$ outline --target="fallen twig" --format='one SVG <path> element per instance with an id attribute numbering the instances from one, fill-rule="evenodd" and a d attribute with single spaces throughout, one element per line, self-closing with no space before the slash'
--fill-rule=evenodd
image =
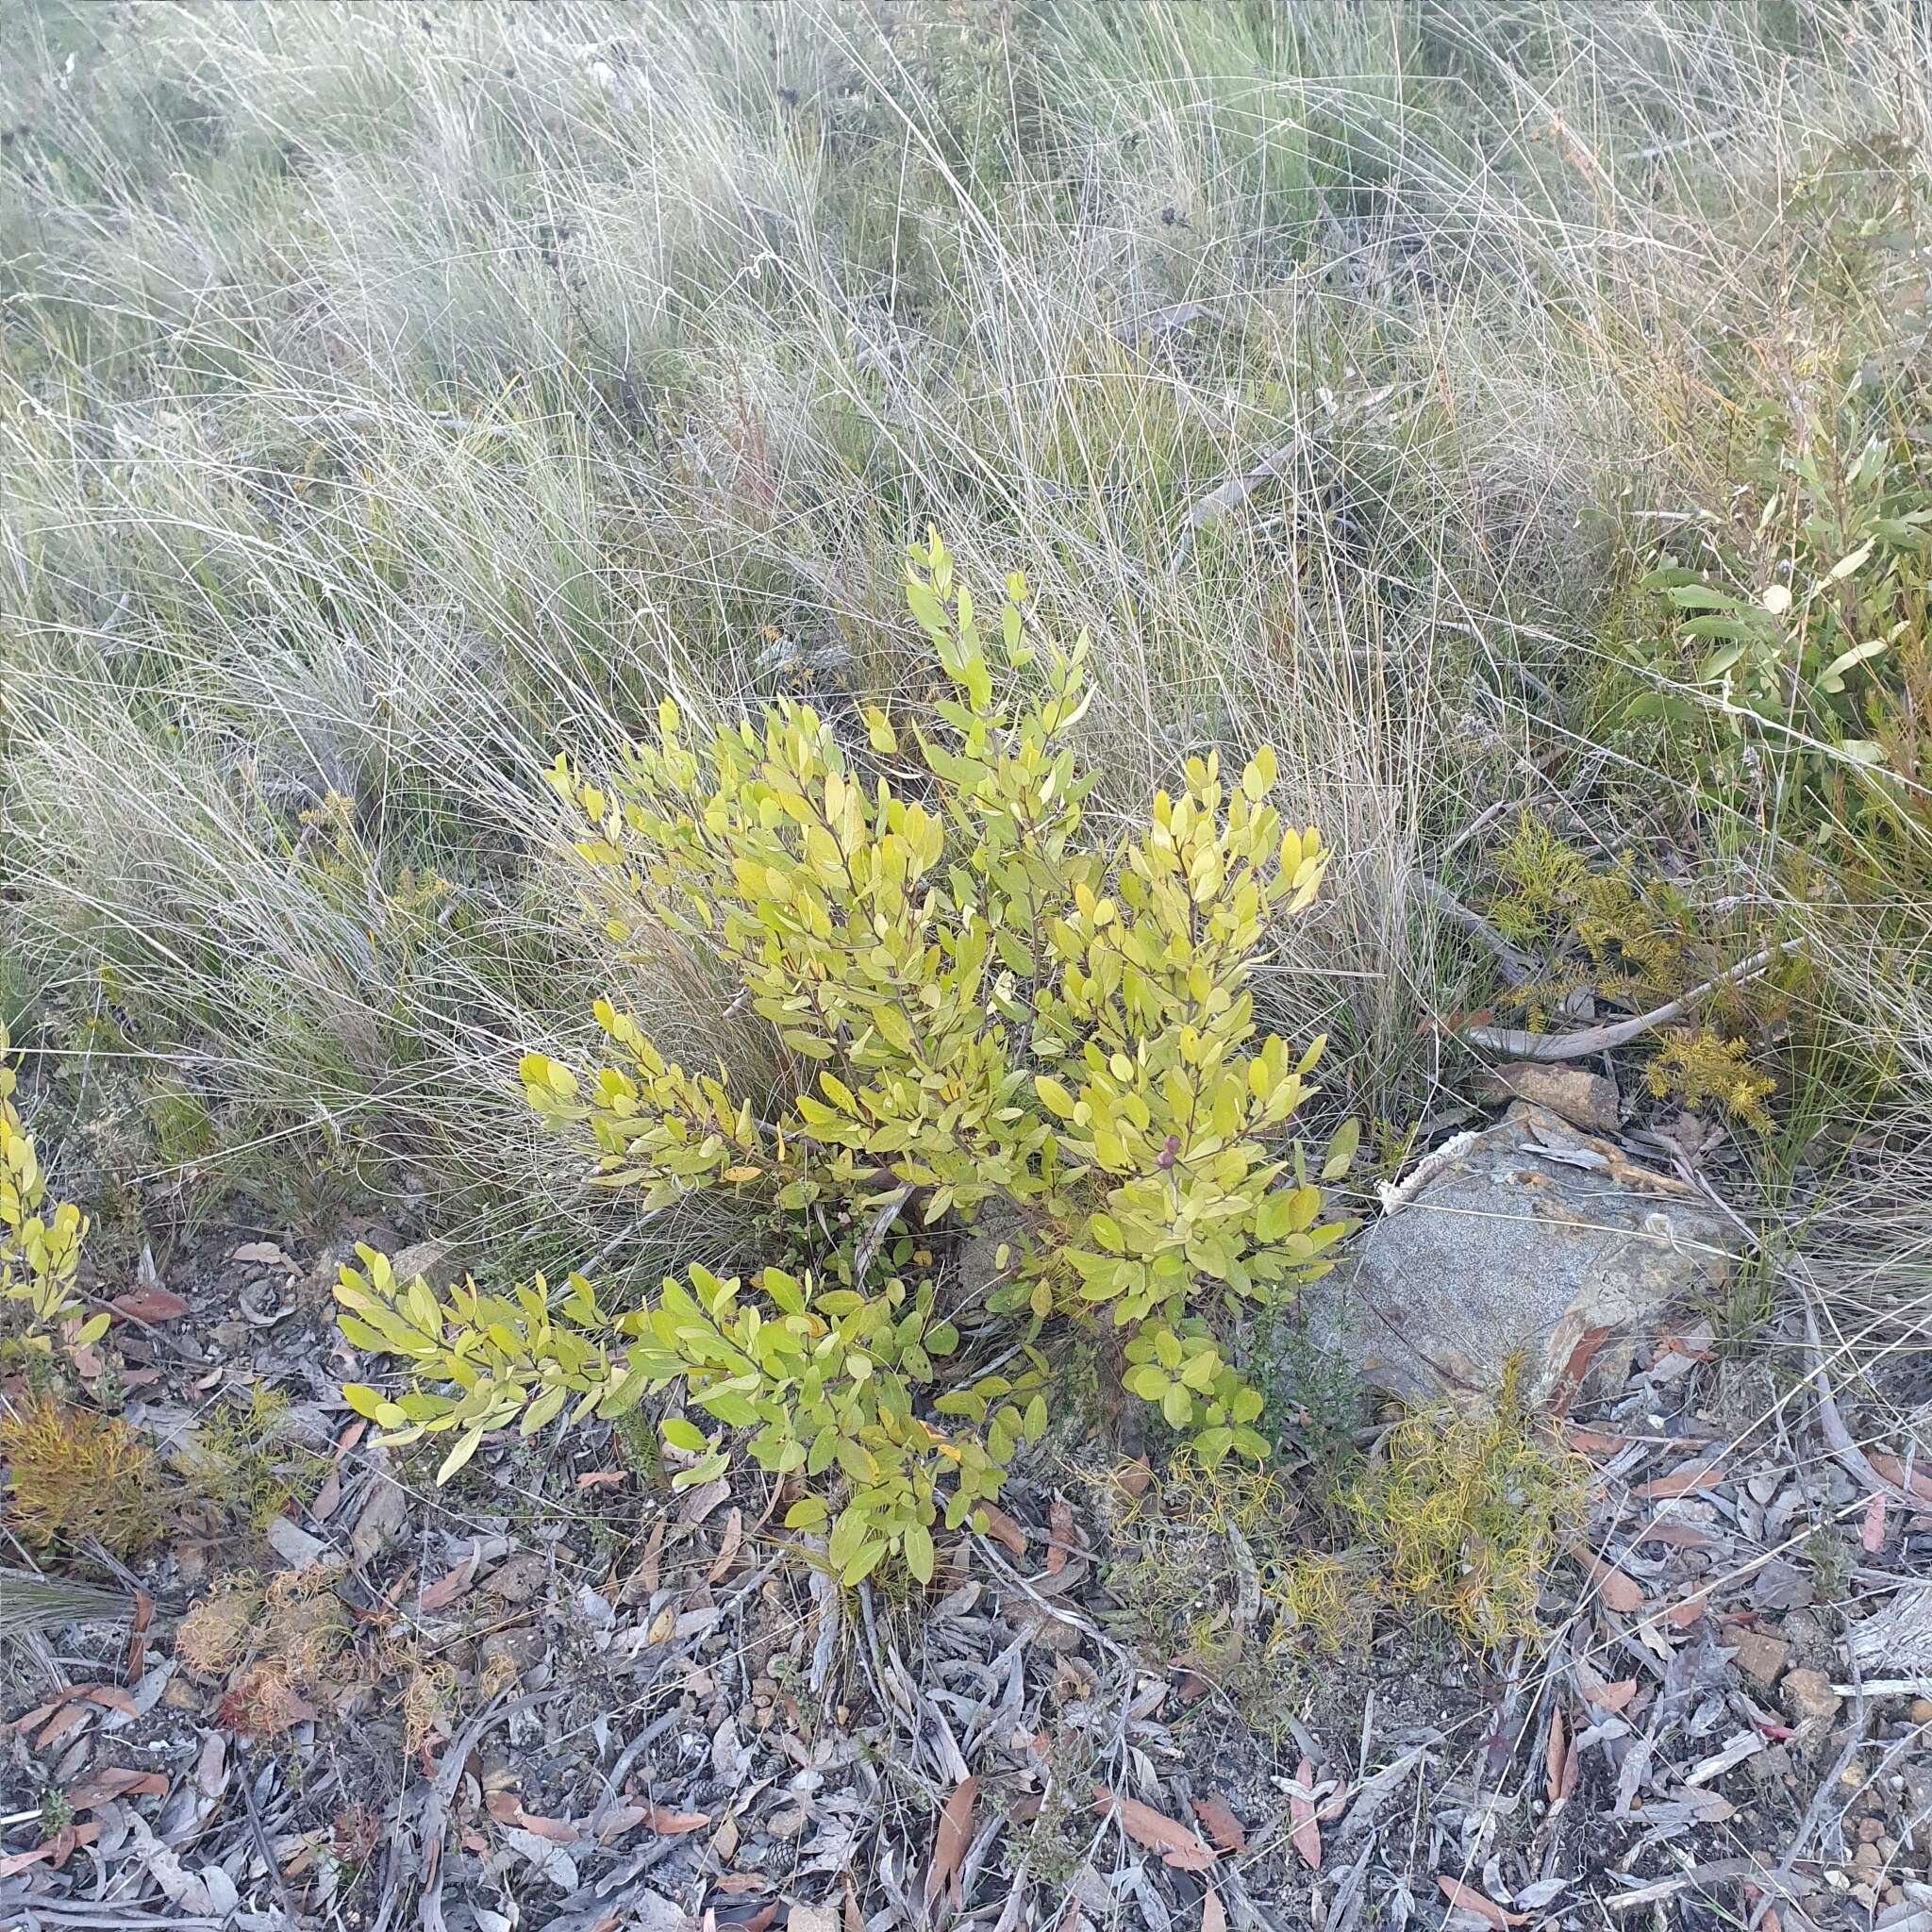
<path id="1" fill-rule="evenodd" d="M 1799 950 L 1804 941 L 1795 938 L 1766 948 L 1674 999 L 1643 1014 L 1562 1035 L 1544 1034 L 1517 1029 L 1475 1025 L 1457 1029 L 1471 1044 L 1524 1059 L 1551 1060 L 1581 1058 L 1617 1047 L 1681 1016 L 1712 992 L 1760 975 L 1781 958 Z"/>

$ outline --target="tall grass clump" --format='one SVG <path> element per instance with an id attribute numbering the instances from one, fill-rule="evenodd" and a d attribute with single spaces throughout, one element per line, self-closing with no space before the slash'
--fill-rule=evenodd
<path id="1" fill-rule="evenodd" d="M 1274 932 L 1253 980 L 1259 1017 L 1289 1039 L 1327 1033 L 1336 1107 L 1400 1124 L 1426 1114 L 1464 1055 L 1449 1017 L 1494 999 L 1491 955 L 1441 915 L 1439 888 L 1477 903 L 1499 842 L 1525 811 L 1608 864 L 1627 847 L 1689 896 L 1806 945 L 1787 1010 L 1748 1042 L 1788 1096 L 1821 1078 L 1869 1127 L 1805 1212 L 1887 1193 L 1882 1229 L 1863 1218 L 1895 1314 L 1926 1234 L 1914 1095 L 1927 1072 L 1921 612 L 1904 601 L 1873 616 L 1902 630 L 1802 722 L 1710 674 L 1657 573 L 1762 606 L 1810 510 L 1783 463 L 1809 451 L 1826 482 L 1875 435 L 1910 482 L 1924 339 L 1926 53 L 1908 11 L 1833 0 L 1662 0 L 1642 8 L 1404 0 L 1298 10 L 1224 4 L 882 10 L 841 1 L 428 9 L 8 4 L 0 175 L 0 913 L 16 1036 L 80 1126 L 64 1147 L 74 1186 L 326 1173 L 328 1199 L 393 1196 L 533 1266 L 580 1249 L 584 1215 L 641 1261 L 643 1240 L 527 1122 L 517 1057 L 587 1058 L 590 1002 L 612 988 L 665 1049 L 753 1069 L 766 1047 L 676 944 L 619 945 L 579 901 L 545 774 L 558 749 L 609 763 L 670 698 L 697 728 L 797 696 L 831 718 L 923 691 L 922 655 L 898 601 L 906 541 L 932 522 L 980 582 L 1023 558 L 1043 621 L 1093 638 L 1093 700 L 1078 729 L 1093 824 L 1118 831 L 1195 755 L 1279 753 L 1279 797 L 1338 853 L 1320 908 Z M 208 1125 L 191 1151 L 125 1128 L 186 1091 Z"/>

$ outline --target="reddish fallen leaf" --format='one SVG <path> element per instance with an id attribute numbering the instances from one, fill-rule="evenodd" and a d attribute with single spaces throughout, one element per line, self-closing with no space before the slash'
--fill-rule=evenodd
<path id="1" fill-rule="evenodd" d="M 1439 1887 L 1453 1905 L 1475 1914 L 1500 1932 L 1507 1932 L 1507 1928 L 1528 1923 L 1529 1914 L 1507 1911 L 1479 1891 L 1458 1880 L 1443 1874 L 1438 1874 Z"/>
<path id="2" fill-rule="evenodd" d="M 1673 1547 L 1698 1548 L 1709 1546 L 1715 1541 L 1708 1533 L 1693 1524 L 1660 1519 L 1646 1526 L 1633 1539 L 1637 1542 L 1657 1542 Z"/>
<path id="3" fill-rule="evenodd" d="M 1152 1470 L 1146 1458 L 1141 1457 L 1118 1466 L 1113 1473 L 1117 1485 L 1131 1499 L 1137 1499 L 1144 1493 L 1152 1479 Z"/>
<path id="4" fill-rule="evenodd" d="M 473 1539 L 469 1554 L 463 1561 L 424 1589 L 419 1599 L 421 1608 L 426 1613 L 440 1611 L 463 1595 L 471 1587 L 476 1576 L 480 1556 L 480 1544 Z"/>
<path id="5" fill-rule="evenodd" d="M 1873 1451 L 1868 1453 L 1868 1459 L 1880 1476 L 1911 1494 L 1932 1501 L 1932 1474 L 1922 1462 L 1909 1470 L 1901 1459 L 1884 1452 Z"/>
<path id="6" fill-rule="evenodd" d="M 1546 1762 L 1549 1804 L 1553 1811 L 1565 1804 L 1576 1786 L 1580 1765 L 1580 1752 L 1577 1740 L 1570 1734 L 1561 1710 L 1554 1713 Z"/>
<path id="7" fill-rule="evenodd" d="M 854 1886 L 849 1872 L 845 1877 L 843 1902 L 841 1915 L 842 1932 L 864 1932 L 864 1917 L 858 1905 Z"/>
<path id="8" fill-rule="evenodd" d="M 1612 1682 L 1607 1681 L 1585 1657 L 1574 1659 L 1574 1672 L 1580 1691 L 1586 1701 L 1593 1709 L 1614 1713 L 1622 1711 L 1635 1694 L 1639 1684 L 1635 1677 Z"/>
<path id="9" fill-rule="evenodd" d="M 86 1705 L 77 1699 L 59 1707 L 56 1714 L 35 1739 L 35 1749 L 42 1752 L 87 1722 L 91 1714 Z"/>
<path id="10" fill-rule="evenodd" d="M 58 1710 L 68 1699 L 64 1695 L 29 1710 L 11 1722 L 9 1727 L 16 1732 L 23 1732 L 31 1729 Z"/>
<path id="11" fill-rule="evenodd" d="M 1137 1800 L 1121 1796 L 1097 1784 L 1094 1788 L 1094 1808 L 1104 1816 L 1112 1814 L 1129 1838 L 1145 1848 L 1160 1853 L 1164 1863 L 1176 1870 L 1204 1871 L 1213 1866 L 1215 1855 L 1201 1839 L 1185 1825 Z"/>
<path id="12" fill-rule="evenodd" d="M 1045 1558 L 1046 1574 L 1058 1574 L 1065 1566 L 1074 1542 L 1074 1520 L 1071 1504 L 1063 1497 L 1056 1495 L 1053 1499 L 1049 1509 L 1050 1542 Z"/>
<path id="13" fill-rule="evenodd" d="M 621 1469 L 587 1471 L 575 1476 L 575 1487 L 580 1490 L 590 1490 L 602 1487 L 612 1487 L 622 1485 L 628 1478 L 628 1472 Z"/>
<path id="14" fill-rule="evenodd" d="M 1723 1479 L 1722 1461 L 1695 1463 L 1685 1465 L 1660 1477 L 1633 1487 L 1630 1492 L 1633 1498 L 1643 1500 L 1662 1500 L 1679 1497 L 1697 1491 L 1711 1488 Z"/>
<path id="15" fill-rule="evenodd" d="M 133 1695 L 122 1686 L 104 1684 L 91 1684 L 77 1689 L 77 1694 L 81 1697 L 131 1717 L 138 1713 L 139 1707 Z"/>
<path id="16" fill-rule="evenodd" d="M 987 1527 L 986 1531 L 1015 1556 L 1024 1556 L 1029 1546 L 1027 1532 L 1015 1519 L 995 1505 L 982 1502 L 978 1507 L 978 1513 L 985 1517 Z"/>
<path id="17" fill-rule="evenodd" d="M 123 1674 L 130 1683 L 138 1683 L 144 1670 L 147 1648 L 147 1632 L 151 1624 L 155 1607 L 153 1598 L 143 1590 L 137 1587 L 135 1611 L 131 1621 L 129 1641 Z"/>
<path id="18" fill-rule="evenodd" d="M 655 1834 L 666 1837 L 681 1836 L 708 1827 L 712 1821 L 710 1815 L 704 1812 L 681 1810 L 653 1804 L 643 1807 L 643 1821 Z"/>
<path id="19" fill-rule="evenodd" d="M 970 1843 L 977 1780 L 970 1774 L 952 1790 L 940 1813 L 935 1833 L 934 1847 L 924 1888 L 924 1902 L 929 1909 L 942 1891 L 948 1890 L 956 1909 L 961 1903 L 959 1869 Z"/>
<path id="20" fill-rule="evenodd" d="M 1867 1554 L 1876 1554 L 1882 1549 L 1886 1537 L 1887 1497 L 1882 1490 L 1872 1494 L 1865 1511 L 1861 1530 L 1861 1546 Z"/>
<path id="21" fill-rule="evenodd" d="M 607 1844 L 641 1825 L 646 1825 L 658 1836 L 673 1837 L 706 1828 L 712 1821 L 708 1814 L 697 1812 L 681 1812 L 655 1805 L 629 1804 L 618 1807 L 606 1813 L 596 1834 Z"/>
<path id="22" fill-rule="evenodd" d="M 179 1320 L 190 1312 L 190 1304 L 182 1297 L 163 1288 L 150 1285 L 114 1297 L 109 1305 L 123 1315 L 151 1325 Z"/>
<path id="23" fill-rule="evenodd" d="M 1588 1374 L 1590 1366 L 1610 1333 L 1608 1326 L 1597 1325 L 1585 1330 L 1573 1349 L 1565 1367 L 1552 1391 L 1549 1405 L 1551 1414 L 1559 1421 L 1565 1418 Z"/>
<path id="24" fill-rule="evenodd" d="M 1714 1359 L 1714 1351 L 1710 1348 L 1683 1336 L 1674 1333 L 1666 1333 L 1659 1338 L 1657 1355 L 1680 1355 L 1695 1361 L 1708 1361 Z"/>
<path id="25" fill-rule="evenodd" d="M 569 1845 L 578 1842 L 581 1835 L 575 1823 L 526 1812 L 514 1792 L 504 1790 L 491 1792 L 486 1801 L 486 1807 L 493 1819 L 557 1844 Z"/>
<path id="26" fill-rule="evenodd" d="M 1710 1590 L 1707 1588 L 1670 1607 L 1664 1612 L 1665 1621 L 1674 1628 L 1688 1629 L 1706 1615 L 1709 1607 Z"/>
<path id="27" fill-rule="evenodd" d="M 724 1874 L 711 1881 L 713 1890 L 734 1895 L 739 1895 L 769 1889 L 772 1881 L 758 1874 L 742 1873 Z"/>
<path id="28" fill-rule="evenodd" d="M 1299 1857 L 1311 1872 L 1320 1870 L 1322 1856 L 1322 1840 L 1311 1796 L 1303 1794 L 1311 1791 L 1314 1781 L 1314 1768 L 1311 1760 L 1305 1755 L 1300 1760 L 1290 1797 L 1291 1841 Z"/>
<path id="29" fill-rule="evenodd" d="M 97 1822 L 68 1825 L 53 1838 L 29 1850 L 0 1858 L 0 1879 L 9 1878 L 38 1863 L 47 1861 L 61 1865 L 75 1847 L 92 1843 L 100 1836 L 101 1826 Z"/>
<path id="30" fill-rule="evenodd" d="M 1214 1888 L 1209 1885 L 1205 1888 L 1202 1905 L 1202 1932 L 1226 1932 L 1227 1921 L 1226 1911 Z"/>
<path id="31" fill-rule="evenodd" d="M 1216 1793 L 1192 1800 L 1192 1808 L 1216 1847 L 1224 1853 L 1239 1853 L 1245 1850 L 1247 1842 L 1246 1827 L 1224 1799 Z"/>
<path id="32" fill-rule="evenodd" d="M 1571 1552 L 1610 1608 L 1629 1615 L 1641 1609 L 1644 1600 L 1644 1592 L 1635 1580 L 1614 1566 L 1602 1560 L 1581 1544 L 1572 1544 Z"/>
<path id="33" fill-rule="evenodd" d="M 341 1494 L 341 1468 L 346 1457 L 360 1441 L 369 1425 L 367 1418 L 351 1419 L 335 1440 L 332 1466 L 309 1507 L 310 1519 L 319 1524 L 326 1521 L 339 1506 Z"/>
<path id="34" fill-rule="evenodd" d="M 1565 1439 L 1570 1446 L 1585 1454 L 1599 1455 L 1612 1455 L 1628 1446 L 1628 1439 L 1618 1435 L 1569 1423 L 1564 1429 Z"/>
<path id="35" fill-rule="evenodd" d="M 160 1774 L 122 1767 L 108 1767 L 83 1782 L 67 1789 L 62 1795 L 75 1812 L 95 1807 L 122 1797 L 161 1795 L 169 1789 L 169 1780 Z"/>

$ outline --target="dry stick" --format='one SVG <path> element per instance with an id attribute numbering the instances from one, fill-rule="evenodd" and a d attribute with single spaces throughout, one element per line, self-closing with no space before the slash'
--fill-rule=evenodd
<path id="1" fill-rule="evenodd" d="M 1883 1477 L 1853 1438 L 1839 1410 L 1825 1372 L 1824 1348 L 1808 1286 L 1799 1280 L 1800 1296 L 1804 1306 L 1808 1377 L 1816 1394 L 1821 1426 L 1830 1448 L 1846 1469 L 1870 1491 L 1883 1492 L 1914 1514 L 1924 1511 L 1926 1498 Z"/>
<path id="2" fill-rule="evenodd" d="M 880 1201 L 874 1219 L 855 1253 L 852 1274 L 854 1289 L 862 1288 L 867 1271 L 879 1251 L 888 1231 L 914 1191 L 914 1184 L 907 1182 L 891 1191 Z"/>
<path id="3" fill-rule="evenodd" d="M 1628 1019 L 1557 1036 L 1515 1029 L 1482 1026 L 1457 1028 L 1474 1045 L 1524 1059 L 1554 1060 L 1582 1058 L 1620 1046 L 1654 1028 L 1678 1019 L 1695 1004 L 1716 991 L 1758 976 L 1779 958 L 1798 950 L 1805 941 L 1796 938 L 1771 946 L 1660 1007 Z"/>

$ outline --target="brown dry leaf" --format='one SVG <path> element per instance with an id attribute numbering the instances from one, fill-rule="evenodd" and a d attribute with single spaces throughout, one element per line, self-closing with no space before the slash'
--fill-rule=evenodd
<path id="1" fill-rule="evenodd" d="M 942 1890 L 950 1887 L 954 1907 L 960 1906 L 959 1867 L 970 1843 L 977 1779 L 970 1775 L 957 1786 L 941 1810 L 936 1828 L 933 1854 L 924 1883 L 924 1897 L 929 1910 Z"/>
<path id="2" fill-rule="evenodd" d="M 1501 1932 L 1507 1932 L 1507 1928 L 1528 1923 L 1530 1914 L 1507 1911 L 1479 1891 L 1458 1880 L 1444 1874 L 1438 1874 L 1438 1885 L 1452 1904 L 1474 1914 Z"/>
<path id="3" fill-rule="evenodd" d="M 1045 1558 L 1045 1571 L 1048 1575 L 1058 1574 L 1065 1566 L 1074 1543 L 1074 1523 L 1072 1506 L 1063 1496 L 1055 1495 L 1050 1506 L 1049 1516 L 1051 1541 Z"/>
<path id="4" fill-rule="evenodd" d="M 1209 1885 L 1205 1888 L 1202 1905 L 1202 1932 L 1226 1932 L 1227 1921 L 1226 1911 L 1215 1889 Z"/>
<path id="5" fill-rule="evenodd" d="M 165 1794 L 169 1787 L 169 1780 L 158 1773 L 145 1773 L 126 1767 L 108 1767 L 98 1772 L 83 1783 L 68 1788 L 63 1794 L 71 1807 L 76 1812 L 108 1803 L 117 1798 Z"/>
<path id="6" fill-rule="evenodd" d="M 149 1631 L 155 1607 L 154 1600 L 145 1590 L 137 1587 L 135 1611 L 131 1621 L 129 1640 L 123 1674 L 130 1684 L 138 1683 L 144 1672 Z"/>
<path id="7" fill-rule="evenodd" d="M 1569 1446 L 1582 1453 L 1592 1455 L 1612 1455 L 1628 1446 L 1628 1439 L 1619 1435 L 1569 1423 L 1562 1431 Z"/>
<path id="8" fill-rule="evenodd" d="M 621 1486 L 628 1478 L 628 1472 L 620 1468 L 584 1472 L 575 1477 L 575 1487 L 579 1490 L 590 1490 L 604 1487 Z"/>
<path id="9" fill-rule="evenodd" d="M 844 1895 L 842 1912 L 842 1932 L 864 1932 L 864 1918 L 858 1905 L 855 1889 L 849 1872 L 845 1877 Z"/>
<path id="10" fill-rule="evenodd" d="M 1218 1793 L 1192 1800 L 1192 1808 L 1217 1848 L 1226 1854 L 1245 1851 L 1247 1840 L 1245 1825 Z"/>
<path id="11" fill-rule="evenodd" d="M 721 1541 L 719 1553 L 708 1573 L 708 1582 L 714 1585 L 726 1575 L 739 1555 L 743 1541 L 743 1518 L 741 1508 L 735 1507 L 728 1513 Z"/>
<path id="12" fill-rule="evenodd" d="M 113 1298 L 110 1305 L 117 1311 L 141 1323 L 152 1325 L 178 1320 L 190 1313 L 190 1304 L 182 1297 L 163 1288 L 151 1286 L 137 1289 Z"/>
<path id="13" fill-rule="evenodd" d="M 668 1807 L 649 1804 L 644 1808 L 642 1821 L 658 1835 L 668 1837 L 679 1836 L 706 1828 L 711 1822 L 708 1813 L 680 1810 Z"/>
<path id="14" fill-rule="evenodd" d="M 706 1828 L 712 1823 L 709 1813 L 683 1811 L 654 1804 L 634 1804 L 619 1807 L 607 1814 L 597 1835 L 606 1843 L 642 1824 L 660 1837 L 676 1837 Z"/>
<path id="15" fill-rule="evenodd" d="M 35 1750 L 42 1752 L 87 1722 L 92 1713 L 84 1703 L 76 1699 L 61 1707 L 45 1727 L 35 1738 Z"/>
<path id="16" fill-rule="evenodd" d="M 0 1858 L 0 1879 L 9 1878 L 40 1862 L 50 1861 L 58 1867 L 64 1863 L 75 1848 L 92 1843 L 100 1836 L 101 1824 L 91 1821 L 83 1824 L 67 1825 L 53 1838 L 29 1850 Z"/>
<path id="17" fill-rule="evenodd" d="M 1572 1543 L 1571 1553 L 1611 1608 L 1625 1614 L 1634 1613 L 1641 1608 L 1644 1599 L 1642 1589 L 1624 1573 L 1601 1559 L 1581 1543 Z"/>
<path id="18" fill-rule="evenodd" d="M 1120 1465 L 1114 1472 L 1114 1479 L 1122 1491 L 1131 1499 L 1137 1499 L 1144 1493 L 1152 1480 L 1151 1467 L 1144 1456 Z"/>
<path id="19" fill-rule="evenodd" d="M 666 1519 L 660 1515 L 655 1522 L 642 1557 L 620 1592 L 620 1601 L 629 1604 L 646 1600 L 659 1588 L 662 1552 L 666 1531 Z"/>
<path id="20" fill-rule="evenodd" d="M 1674 1628 L 1687 1629 L 1706 1615 L 1709 1607 L 1710 1588 L 1707 1588 L 1670 1607 L 1664 1612 L 1665 1621 Z"/>
<path id="21" fill-rule="evenodd" d="M 1660 1500 L 1679 1497 L 1697 1491 L 1711 1488 L 1723 1479 L 1722 1461 L 1718 1460 L 1685 1465 L 1660 1477 L 1633 1487 L 1630 1493 L 1633 1498 L 1643 1500 Z"/>
<path id="22" fill-rule="evenodd" d="M 340 1504 L 341 1493 L 341 1469 L 346 1457 L 359 1442 L 368 1426 L 367 1419 L 358 1418 L 348 1424 L 335 1441 L 333 1465 L 309 1506 L 310 1520 L 319 1524 L 330 1518 Z"/>
<path id="23" fill-rule="evenodd" d="M 479 1564 L 481 1550 L 480 1542 L 473 1539 L 468 1556 L 458 1564 L 424 1589 L 419 1599 L 422 1610 L 432 1613 L 446 1607 L 467 1591 L 475 1580 Z"/>
<path id="24" fill-rule="evenodd" d="M 1693 1524 L 1661 1519 L 1651 1524 L 1639 1532 L 1633 1540 L 1636 1543 L 1656 1542 L 1674 1547 L 1699 1548 L 1710 1546 L 1716 1540 L 1707 1532 Z"/>
<path id="25" fill-rule="evenodd" d="M 1570 1738 L 1562 1711 L 1554 1711 L 1546 1757 L 1547 1793 L 1552 1811 L 1565 1803 L 1574 1788 L 1579 1769 L 1579 1754 L 1577 1743 Z"/>
<path id="26" fill-rule="evenodd" d="M 1882 1549 L 1886 1537 L 1887 1496 L 1883 1491 L 1877 1491 L 1872 1495 L 1865 1510 L 1861 1529 L 1861 1546 L 1867 1554 L 1876 1554 Z"/>
<path id="27" fill-rule="evenodd" d="M 987 1532 L 1015 1556 L 1024 1556 L 1029 1546 L 1027 1532 L 1015 1519 L 995 1505 L 982 1502 L 978 1507 L 978 1512 L 986 1519 Z"/>
<path id="28" fill-rule="evenodd" d="M 1923 1464 L 1913 1467 L 1908 1473 L 1907 1465 L 1898 1457 L 1881 1451 L 1870 1451 L 1867 1458 L 1880 1476 L 1910 1493 L 1932 1501 L 1932 1474 Z"/>
<path id="29" fill-rule="evenodd" d="M 731 1494 L 727 1479 L 719 1476 L 686 1492 L 678 1508 L 676 1520 L 680 1525 L 694 1526 L 702 1524 Z"/>
<path id="30" fill-rule="evenodd" d="M 1104 1816 L 1111 1812 L 1131 1840 L 1148 1849 L 1158 1852 L 1166 1864 L 1177 1870 L 1205 1871 L 1213 1866 L 1215 1855 L 1200 1838 L 1186 1826 L 1137 1800 L 1120 1796 L 1102 1785 L 1094 1786 L 1094 1808 Z"/>
<path id="31" fill-rule="evenodd" d="M 1620 1713 L 1630 1702 L 1638 1690 L 1638 1681 L 1635 1677 L 1606 1683 L 1598 1701 L 1604 1708 L 1613 1714 Z"/>
<path id="32" fill-rule="evenodd" d="M 1302 1794 L 1312 1790 L 1315 1774 L 1311 1759 L 1305 1755 L 1300 1760 L 1290 1797 L 1292 1843 L 1299 1857 L 1312 1873 L 1321 1870 L 1322 1842 L 1312 1797 Z"/>
<path id="33" fill-rule="evenodd" d="M 1549 1405 L 1551 1414 L 1559 1421 L 1565 1418 L 1588 1374 L 1590 1366 L 1610 1333 L 1608 1326 L 1597 1325 L 1585 1330 L 1578 1340 L 1551 1394 Z"/>

